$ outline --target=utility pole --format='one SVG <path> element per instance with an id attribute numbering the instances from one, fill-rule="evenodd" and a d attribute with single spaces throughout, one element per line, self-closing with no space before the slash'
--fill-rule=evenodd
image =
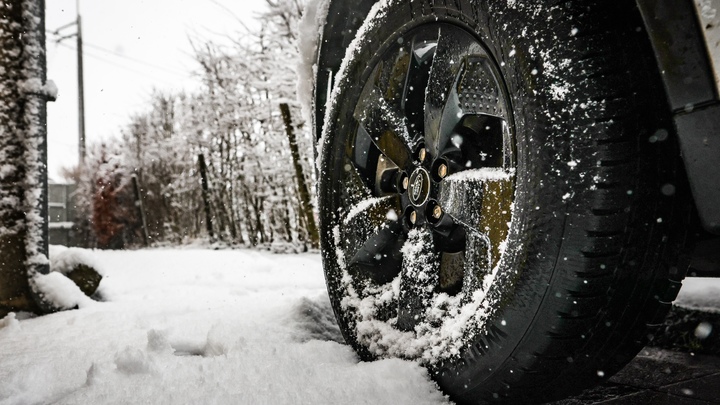
<path id="1" fill-rule="evenodd" d="M 57 43 L 69 38 L 76 37 L 78 85 L 78 155 L 80 167 L 84 164 L 86 153 L 85 119 L 84 106 L 84 94 L 83 51 L 83 46 L 81 22 L 81 17 L 79 11 L 79 0 L 76 0 L 76 21 L 70 23 L 60 27 L 53 32 L 54 35 L 59 36 L 61 30 L 76 25 L 76 33 L 65 35 L 58 38 L 54 41 Z"/>
<path id="2" fill-rule="evenodd" d="M 84 165 L 86 153 L 85 139 L 85 125 L 84 100 L 83 48 L 81 18 L 79 11 L 79 0 L 76 1 L 77 18 L 76 22 L 77 26 L 77 65 L 78 79 L 78 89 L 79 131 L 79 161 L 80 167 Z"/>

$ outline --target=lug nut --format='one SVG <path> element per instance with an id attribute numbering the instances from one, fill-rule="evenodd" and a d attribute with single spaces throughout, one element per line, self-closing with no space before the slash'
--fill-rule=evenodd
<path id="1" fill-rule="evenodd" d="M 409 216 L 409 221 L 410 219 L 411 224 L 415 224 L 417 220 L 417 213 L 414 211 L 412 211 Z"/>
<path id="2" fill-rule="evenodd" d="M 446 177 L 448 173 L 448 169 L 447 165 L 443 164 L 440 164 L 438 168 L 438 175 L 441 179 L 442 178 Z"/>
<path id="3" fill-rule="evenodd" d="M 402 180 L 402 188 L 403 190 L 407 190 L 409 186 L 409 179 L 406 175 Z"/>
<path id="4" fill-rule="evenodd" d="M 437 205 L 433 208 L 432 213 L 432 215 L 434 219 L 440 219 L 441 215 L 442 217 L 443 212 L 440 206 L 438 205 Z"/>
<path id="5" fill-rule="evenodd" d="M 418 157 L 420 162 L 422 162 L 425 160 L 426 156 L 426 150 L 425 148 L 421 148 L 418 153 Z"/>

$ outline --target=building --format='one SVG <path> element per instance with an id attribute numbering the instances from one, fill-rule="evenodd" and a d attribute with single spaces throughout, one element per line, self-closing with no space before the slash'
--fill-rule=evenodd
<path id="1" fill-rule="evenodd" d="M 74 194 L 77 188 L 76 184 L 66 184 L 49 182 L 48 187 L 48 204 L 49 226 L 49 244 L 69 246 L 78 246 L 79 241 L 77 229 L 75 225 L 76 217 L 76 212 L 74 200 Z"/>

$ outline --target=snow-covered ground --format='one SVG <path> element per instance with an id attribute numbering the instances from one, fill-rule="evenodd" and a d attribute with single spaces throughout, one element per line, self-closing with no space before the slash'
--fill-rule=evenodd
<path id="1" fill-rule="evenodd" d="M 720 313 L 720 278 L 687 277 L 684 281 L 680 292 L 673 304 L 681 307 L 705 312 Z"/>
<path id="2" fill-rule="evenodd" d="M 251 251 L 173 250 L 116 251 L 98 251 L 93 254 L 106 275 L 100 286 L 105 302 L 82 302 L 81 308 L 32 319 L 17 320 L 11 315 L 0 321 L 0 404 L 88 404 L 92 403 L 213 404 L 431 404 L 449 403 L 424 371 L 415 363 L 397 360 L 385 360 L 369 363 L 359 363 L 351 348 L 344 344 L 334 321 L 325 289 L 319 255 L 276 255 Z"/>
<path id="3" fill-rule="evenodd" d="M 100 290 L 105 302 L 82 301 L 80 309 L 29 319 L 11 315 L 0 321 L 0 404 L 88 404 L 92 403 L 215 404 L 440 404 L 449 402 L 430 379 L 424 369 L 412 362 L 391 359 L 361 364 L 339 334 L 326 293 L 319 255 L 279 255 L 249 251 L 177 250 L 91 251 L 95 263 L 105 271 Z M 688 279 L 677 301 L 688 307 L 720 308 L 720 279 Z"/>

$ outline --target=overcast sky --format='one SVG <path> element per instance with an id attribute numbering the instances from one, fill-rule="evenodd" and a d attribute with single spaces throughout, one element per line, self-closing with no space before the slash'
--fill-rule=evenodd
<path id="1" fill-rule="evenodd" d="M 213 39 L 221 41 L 229 35 L 240 37 L 245 30 L 239 20 L 252 28 L 259 25 L 255 15 L 264 8 L 264 0 L 80 0 L 84 49 L 85 121 L 87 144 L 117 135 L 132 114 L 146 110 L 153 87 L 163 90 L 193 89 L 197 82 L 191 75 L 196 69 L 188 36 Z M 48 79 L 53 80 L 59 88 L 59 100 L 48 104 L 48 162 L 50 179 L 60 180 L 60 167 L 76 165 L 78 158 L 77 55 L 75 38 L 64 39 L 58 45 L 51 31 L 76 20 L 76 0 L 46 0 Z M 61 35 L 74 33 L 77 29 L 73 26 L 61 31 Z"/>

